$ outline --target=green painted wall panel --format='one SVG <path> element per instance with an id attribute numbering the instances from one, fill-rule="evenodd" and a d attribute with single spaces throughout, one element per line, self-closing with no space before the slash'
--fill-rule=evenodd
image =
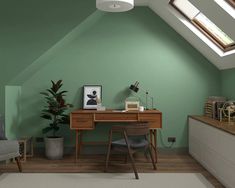
<path id="1" fill-rule="evenodd" d="M 19 126 L 21 121 L 20 119 L 20 115 L 19 115 L 21 110 L 20 109 L 21 91 L 21 86 L 6 86 L 5 89 L 5 97 L 6 95 L 5 102 L 5 107 L 6 105 L 5 113 L 6 111 L 5 121 L 6 125 L 5 130 L 6 137 L 9 139 L 14 139 L 18 137 L 23 136 L 26 130 L 21 130 L 20 126 Z"/>
<path id="2" fill-rule="evenodd" d="M 228 69 L 230 70 L 225 70 L 221 71 L 222 82 L 222 86 L 223 96 L 225 96 L 230 100 L 235 100 L 235 89 L 234 85 L 235 81 L 235 69 Z"/>
<path id="3" fill-rule="evenodd" d="M 50 86 L 50 80 L 64 79 L 64 89 L 68 90 L 67 100 L 75 105 L 74 109 L 81 108 L 82 102 L 82 86 L 88 84 L 101 84 L 103 87 L 103 104 L 108 108 L 124 108 L 124 102 L 127 96 L 132 95 L 128 89 L 129 85 L 138 79 L 141 87 L 148 90 L 150 95 L 154 96 L 155 107 L 163 112 L 163 127 L 162 132 L 165 143 L 168 136 L 176 136 L 177 140 L 175 147 L 187 147 L 187 116 L 190 114 L 202 114 L 205 99 L 210 95 L 220 95 L 221 84 L 220 75 L 220 71 L 218 70 L 196 50 L 171 28 L 159 17 L 148 8 L 136 8 L 132 11 L 116 14 L 96 12 L 90 19 L 86 20 L 91 26 L 81 32 L 73 33 L 74 39 L 65 45 L 58 53 L 55 51 L 52 58 L 42 67 L 22 84 L 21 111 L 21 122 L 19 126 L 29 135 L 40 136 L 42 128 L 47 122 L 39 118 L 43 103 L 43 99 L 39 92 Z M 99 140 L 107 140 L 108 125 L 103 124 L 99 124 L 94 132 L 85 132 L 84 140 L 88 141 Z M 60 133 L 65 135 L 66 145 L 73 145 L 74 133 L 70 131 L 68 127 L 64 127 Z M 144 102 L 144 94 L 138 93 L 138 95 Z M 160 146 L 163 145 L 158 137 Z"/>
<path id="4" fill-rule="evenodd" d="M 79 0 L 39 0 L 41 1 L 33 0 L 0 0 L 0 75 L 0 113 L 4 113 L 4 104 L 5 94 L 4 87 L 10 83 L 14 85 L 10 80 L 14 80 L 15 76 L 19 74 L 42 55 L 46 52 L 69 32 L 83 21 L 88 16 L 96 10 L 94 0 L 85 0 L 87 1 Z"/>

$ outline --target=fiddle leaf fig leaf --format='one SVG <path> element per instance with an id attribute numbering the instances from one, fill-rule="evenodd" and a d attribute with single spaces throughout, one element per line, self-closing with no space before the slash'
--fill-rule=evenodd
<path id="1" fill-rule="evenodd" d="M 56 94 L 53 90 L 49 89 L 47 89 L 48 93 L 49 91 L 54 98 L 56 95 Z"/>
<path id="2" fill-rule="evenodd" d="M 60 90 L 62 86 L 63 85 L 62 80 L 55 82 L 51 80 L 51 88 L 43 92 L 40 92 L 40 94 L 44 95 L 45 101 L 45 105 L 43 110 L 42 111 L 41 117 L 49 121 L 49 123 L 47 127 L 43 129 L 43 133 L 48 133 L 46 132 L 52 131 L 53 132 L 53 136 L 56 136 L 56 132 L 59 130 L 60 126 L 65 124 L 69 124 L 69 119 L 70 121 L 68 114 L 66 114 L 66 111 L 74 105 L 70 104 L 67 104 L 64 98 L 66 93 L 69 91 L 61 90 L 63 91 Z"/>
<path id="3" fill-rule="evenodd" d="M 52 120 L 52 117 L 48 114 L 42 114 L 41 117 L 48 120 Z"/>

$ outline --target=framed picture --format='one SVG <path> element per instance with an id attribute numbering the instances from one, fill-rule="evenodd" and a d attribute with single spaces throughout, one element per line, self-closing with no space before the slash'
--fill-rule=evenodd
<path id="1" fill-rule="evenodd" d="M 97 107 L 97 99 L 102 100 L 102 86 L 100 85 L 84 85 L 83 88 L 83 109 L 96 109 Z"/>
<path id="2" fill-rule="evenodd" d="M 139 101 L 125 101 L 125 110 L 128 111 L 138 111 L 139 109 Z"/>

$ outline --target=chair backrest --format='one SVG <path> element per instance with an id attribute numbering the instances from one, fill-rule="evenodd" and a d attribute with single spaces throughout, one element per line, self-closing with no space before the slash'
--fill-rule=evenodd
<path id="1" fill-rule="evenodd" d="M 125 125 L 125 129 L 127 136 L 145 136 L 149 134 L 149 127 L 148 123 L 137 123 L 133 124 L 130 125 L 126 126 Z"/>

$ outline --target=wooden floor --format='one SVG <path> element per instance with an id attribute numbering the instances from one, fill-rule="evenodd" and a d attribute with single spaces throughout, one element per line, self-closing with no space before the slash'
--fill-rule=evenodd
<path id="1" fill-rule="evenodd" d="M 80 157 L 78 164 L 75 163 L 74 156 L 65 156 L 63 160 L 48 160 L 41 156 L 30 158 L 27 159 L 27 162 L 22 163 L 23 168 L 23 172 L 27 173 L 31 172 L 34 173 L 38 172 L 49 173 L 74 173 L 78 172 L 81 173 L 104 172 L 105 156 L 103 155 L 84 155 Z M 150 161 L 146 160 L 146 158 L 142 156 L 137 156 L 135 159 L 138 172 L 144 172 L 148 173 L 151 172 L 162 173 L 166 172 L 171 173 L 200 173 L 210 182 L 216 187 L 223 187 L 218 181 L 215 177 L 214 177 L 207 171 L 188 154 L 159 154 L 159 157 L 157 165 L 157 171 L 152 170 L 152 165 Z M 122 156 L 112 155 L 111 160 L 108 172 L 133 172 L 129 163 L 125 163 L 125 157 Z M 17 167 L 15 163 L 11 163 L 7 164 L 0 164 L 0 173 L 9 172 L 17 172 Z"/>

